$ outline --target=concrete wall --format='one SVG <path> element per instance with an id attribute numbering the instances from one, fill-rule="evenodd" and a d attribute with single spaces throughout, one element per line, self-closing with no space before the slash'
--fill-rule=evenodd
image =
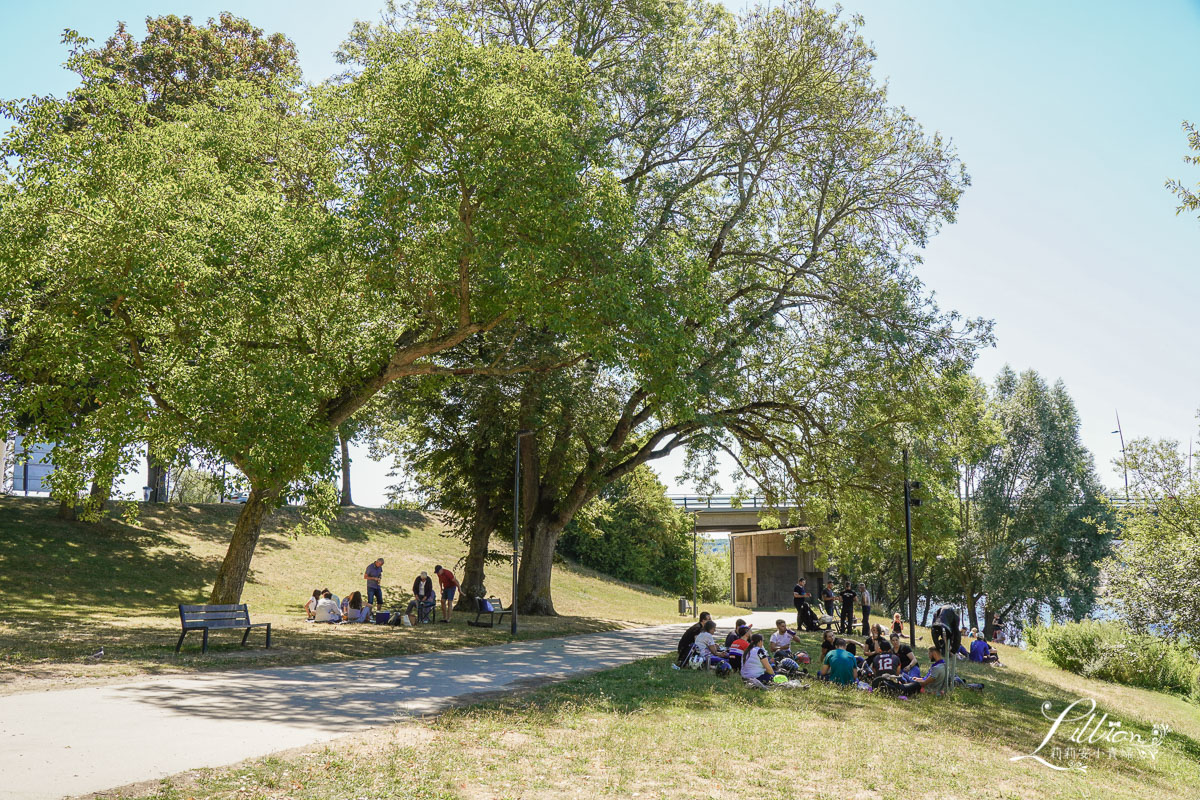
<path id="1" fill-rule="evenodd" d="M 807 577 L 809 591 L 816 594 L 823 574 L 816 565 L 816 552 L 802 546 L 803 534 L 796 536 L 790 546 L 786 542 L 786 534 L 781 531 L 748 535 L 732 535 L 732 561 L 731 574 L 733 603 L 745 607 L 758 607 L 758 587 L 757 560 L 759 556 L 790 557 L 795 559 L 795 578 Z"/>

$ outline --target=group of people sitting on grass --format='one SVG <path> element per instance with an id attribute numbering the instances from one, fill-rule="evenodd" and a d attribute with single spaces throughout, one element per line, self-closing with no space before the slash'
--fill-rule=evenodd
<path id="1" fill-rule="evenodd" d="M 384 622 L 394 625 L 412 625 L 436 621 L 437 598 L 432 579 L 427 572 L 421 571 L 412 584 L 412 594 L 404 611 L 400 613 L 398 605 L 393 611 L 385 611 L 381 584 L 384 559 L 378 558 L 363 570 L 368 592 L 365 601 L 361 591 L 352 591 L 342 600 L 327 589 L 315 589 L 304 607 L 307 620 L 318 623 L 351 623 Z M 442 624 L 451 622 L 454 601 L 460 585 L 453 572 L 438 564 L 433 571 L 440 586 Z"/>
<path id="2" fill-rule="evenodd" d="M 942 645 L 928 648 L 930 664 L 924 675 L 913 649 L 902 640 L 898 631 L 886 637 L 879 625 L 873 625 L 869 639 L 862 643 L 850 640 L 828 629 L 823 634 L 816 678 L 841 686 L 849 686 L 896 695 L 904 699 L 920 694 L 943 695 L 949 681 Z M 794 681 L 807 675 L 812 658 L 806 653 L 792 649 L 798 634 L 782 619 L 776 620 L 776 628 L 767 639 L 740 618 L 719 645 L 716 636 L 716 623 L 708 612 L 703 612 L 698 622 L 687 629 L 678 644 L 676 668 L 710 669 L 723 676 L 736 672 L 750 685 L 769 685 Z M 979 648 L 973 643 L 970 657 L 975 661 Z M 986 648 L 988 644 L 981 637 L 975 640 Z M 973 688 L 983 688 L 978 684 L 968 684 Z"/>

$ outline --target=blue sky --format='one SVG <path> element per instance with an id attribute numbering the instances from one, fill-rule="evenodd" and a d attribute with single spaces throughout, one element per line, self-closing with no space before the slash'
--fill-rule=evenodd
<path id="1" fill-rule="evenodd" d="M 1200 380 L 1194 353 L 1200 338 L 1197 302 L 1200 298 L 1200 219 L 1175 214 L 1175 200 L 1162 186 L 1169 177 L 1200 184 L 1200 168 L 1183 165 L 1187 145 L 1179 124 L 1186 118 L 1200 122 L 1200 1 L 1160 0 L 1153 2 L 889 2 L 885 0 L 844 0 L 845 13 L 861 13 L 878 55 L 876 74 L 889 82 L 892 97 L 927 127 L 951 137 L 973 178 L 956 223 L 933 239 L 920 274 L 945 307 L 995 320 L 998 345 L 981 356 L 976 372 L 988 379 L 1005 363 L 1065 381 L 1081 412 L 1084 438 L 1106 483 L 1119 483 L 1109 464 L 1119 451 L 1113 411 L 1119 409 L 1126 436 L 1170 437 L 1186 441 L 1197 432 Z M 226 0 L 219 2 L 112 0 L 19 2 L 0 0 L 0 98 L 64 92 L 73 84 L 61 65 L 60 30 L 69 26 L 102 41 L 122 19 L 136 31 L 147 14 L 180 13 L 203 19 L 229 9 L 269 31 L 282 31 L 295 41 L 307 79 L 320 80 L 336 70 L 331 54 L 355 20 L 376 18 L 382 1 Z M 355 477 L 356 501 L 380 502 L 388 471 L 360 454 Z M 659 466 L 665 480 L 673 485 L 678 462 Z"/>

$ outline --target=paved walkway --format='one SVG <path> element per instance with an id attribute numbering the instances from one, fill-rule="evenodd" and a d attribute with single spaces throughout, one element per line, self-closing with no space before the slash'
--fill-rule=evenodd
<path id="1" fill-rule="evenodd" d="M 97 792 L 140 781 L 160 778 L 195 768 L 220 766 L 290 748 L 312 744 L 412 715 L 435 712 L 468 695 L 500 690 L 528 680 L 573 676 L 616 666 L 671 649 L 685 625 L 681 624 L 540 640 L 421 655 L 330 664 L 154 679 L 130 684 L 0 696 L 0 799 L 37 800 Z M 776 613 L 750 615 L 759 630 L 772 627 Z"/>

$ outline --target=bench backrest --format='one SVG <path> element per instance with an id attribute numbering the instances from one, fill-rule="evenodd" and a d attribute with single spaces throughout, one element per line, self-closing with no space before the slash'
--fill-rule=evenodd
<path id="1" fill-rule="evenodd" d="M 179 609 L 181 620 L 181 624 L 184 629 L 191 628 L 197 628 L 244 627 L 250 624 L 247 604 L 201 605 L 188 605 L 180 604 Z"/>

